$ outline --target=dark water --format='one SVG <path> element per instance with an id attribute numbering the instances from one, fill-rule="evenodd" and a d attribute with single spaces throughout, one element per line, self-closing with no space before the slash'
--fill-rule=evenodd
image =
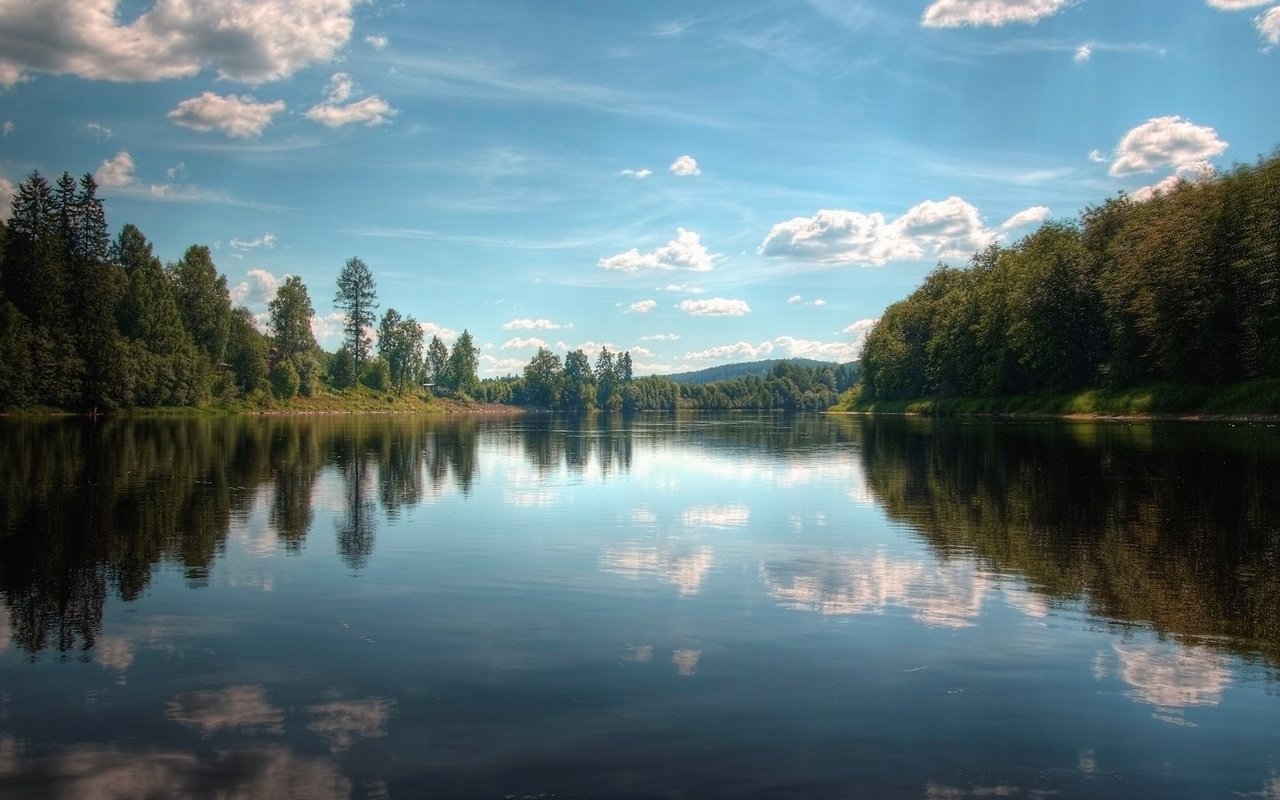
<path id="1" fill-rule="evenodd" d="M 821 417 L 696 416 L 623 420 L 346 418 L 0 423 L 0 798 L 714 798 L 1280 798 L 1280 430 L 1268 426 L 922 422 Z"/>

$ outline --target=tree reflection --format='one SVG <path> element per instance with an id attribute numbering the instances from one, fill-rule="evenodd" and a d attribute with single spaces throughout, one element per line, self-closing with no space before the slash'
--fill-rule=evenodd
<path id="1" fill-rule="evenodd" d="M 944 555 L 969 554 L 1001 571 L 1021 572 L 1039 590 L 1061 598 L 1082 598 L 1101 616 L 1149 624 L 1160 632 L 1280 658 L 1280 478 L 1280 457 L 1274 437 L 1258 437 L 1246 429 L 1185 425 L 1154 434 L 1151 425 L 1087 424 L 963 424 L 945 421 L 866 419 L 854 422 L 871 489 L 891 517 L 906 522 Z"/>

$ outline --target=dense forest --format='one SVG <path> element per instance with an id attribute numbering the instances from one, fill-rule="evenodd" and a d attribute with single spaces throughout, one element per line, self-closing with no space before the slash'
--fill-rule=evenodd
<path id="1" fill-rule="evenodd" d="M 1128 387 L 1161 382 L 1202 386 L 1280 377 L 1280 153 L 1202 182 L 1188 182 L 1141 199 L 1122 195 L 1086 209 L 1076 221 L 1051 222 L 1012 246 L 993 245 L 975 255 L 966 269 L 940 265 L 910 297 L 889 307 L 868 336 L 862 356 L 862 378 L 851 400 L 888 400 L 933 397 L 998 397 L 1099 387 Z"/>
<path id="2" fill-rule="evenodd" d="M 127 223 L 112 241 L 93 177 L 64 175 L 53 185 L 36 172 L 17 188 L 8 226 L 0 229 L 0 409 L 47 408 L 106 412 L 123 408 L 290 401 L 293 397 L 345 392 L 354 387 L 385 394 L 446 395 L 468 400 L 573 412 L 677 409 L 827 409 L 852 382 L 855 372 L 835 365 L 776 363 L 768 373 L 695 386 L 657 377 L 635 378 L 630 354 L 602 350 L 593 362 L 580 348 L 561 357 L 541 348 L 519 376 L 479 381 L 478 350 L 468 330 L 449 347 L 436 336 L 426 343 L 419 321 L 388 307 L 379 319 L 376 280 L 360 258 L 349 258 L 338 275 L 334 302 L 344 317 L 344 345 L 334 354 L 320 349 L 311 330 L 315 312 L 308 288 L 298 276 L 288 276 L 269 305 L 265 333 L 249 308 L 233 307 L 226 277 L 218 272 L 208 246 L 192 245 L 177 262 L 162 265 L 142 231 Z"/>

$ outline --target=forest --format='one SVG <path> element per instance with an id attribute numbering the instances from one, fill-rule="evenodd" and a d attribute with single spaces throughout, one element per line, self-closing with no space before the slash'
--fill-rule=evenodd
<path id="1" fill-rule="evenodd" d="M 868 336 L 861 358 L 861 381 L 846 403 L 924 398 L 995 397 L 1154 384 L 1217 385 L 1280 378 L 1280 156 L 1279 152 L 1252 165 L 1239 165 L 1222 175 L 1139 198 L 1121 195 L 1085 209 L 1078 220 L 1050 222 L 1012 246 L 993 245 L 975 255 L 965 269 L 940 264 L 910 296 L 888 308 Z"/>
<path id="2" fill-rule="evenodd" d="M 520 375 L 482 381 L 477 377 L 478 349 L 465 329 L 450 348 L 435 335 L 428 343 L 416 318 L 388 307 L 379 318 L 376 285 L 371 269 L 358 256 L 347 260 L 338 276 L 334 302 L 344 317 L 344 343 L 334 354 L 322 350 L 311 331 L 314 308 L 308 288 L 298 276 L 288 276 L 267 308 L 266 331 L 248 308 L 232 306 L 226 275 L 219 274 L 208 246 L 191 245 L 179 260 L 163 266 L 143 232 L 127 223 L 112 240 L 93 176 L 76 179 L 66 172 L 53 184 L 35 172 L 16 190 L 8 225 L 0 228 L 0 410 L 40 408 L 106 413 L 125 408 L 287 403 L 294 398 L 355 391 L 430 398 L 441 395 L 472 401 L 572 412 L 698 409 L 826 409 L 852 384 L 853 372 L 830 365 L 776 364 L 768 374 L 693 386 L 658 377 L 635 378 L 630 354 L 601 350 L 593 363 L 580 348 L 561 357 L 541 348 Z"/>

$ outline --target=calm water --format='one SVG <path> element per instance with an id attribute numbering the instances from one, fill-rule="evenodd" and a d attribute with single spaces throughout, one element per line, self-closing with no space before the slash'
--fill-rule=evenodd
<path id="1" fill-rule="evenodd" d="M 652 798 L 1280 798 L 1280 429 L 1266 426 L 918 422 L 802 416 L 697 416 L 635 420 L 331 418 L 123 422 L 0 422 L 0 798 Z"/>

